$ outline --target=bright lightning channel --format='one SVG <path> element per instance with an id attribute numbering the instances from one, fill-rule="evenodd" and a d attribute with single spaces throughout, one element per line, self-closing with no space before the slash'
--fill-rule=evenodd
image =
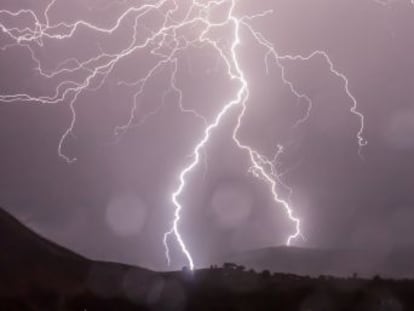
<path id="1" fill-rule="evenodd" d="M 294 124 L 297 126 L 306 121 L 311 113 L 313 103 L 310 97 L 298 90 L 286 76 L 284 63 L 291 61 L 308 61 L 316 57 L 322 57 L 326 62 L 331 73 L 343 81 L 344 91 L 352 103 L 350 112 L 360 119 L 360 127 L 356 135 L 359 152 L 367 142 L 364 138 L 364 117 L 358 110 L 358 103 L 350 90 L 348 78 L 336 69 L 328 54 L 319 50 L 307 55 L 279 55 L 271 43 L 250 24 L 252 20 L 271 14 L 272 11 L 238 17 L 236 13 L 237 0 L 192 0 L 186 5 L 176 0 L 158 0 L 139 5 L 129 5 L 110 27 L 102 27 L 80 19 L 72 23 L 61 22 L 53 25 L 49 14 L 59 0 L 52 0 L 46 7 L 41 17 L 32 10 L 24 9 L 16 11 L 0 10 L 0 30 L 12 43 L 1 46 L 1 50 L 16 48 L 28 49 L 37 72 L 42 78 L 57 82 L 50 95 L 34 96 L 26 93 L 6 94 L 0 95 L 0 101 L 7 103 L 19 102 L 43 104 L 56 104 L 69 103 L 71 118 L 68 126 L 60 138 L 58 144 L 58 155 L 68 163 L 73 163 L 77 158 L 69 156 L 64 152 L 65 142 L 72 136 L 77 120 L 76 104 L 80 96 L 87 91 L 96 92 L 103 86 L 114 69 L 122 60 L 136 52 L 146 50 L 160 60 L 141 77 L 134 81 L 120 80 L 117 85 L 135 89 L 132 105 L 125 123 L 115 128 L 115 136 L 119 140 L 124 133 L 133 127 L 140 126 L 161 110 L 166 103 L 167 96 L 172 93 L 177 95 L 177 107 L 184 113 L 188 113 L 204 124 L 204 134 L 195 146 L 191 154 L 191 161 L 178 173 L 178 185 L 170 197 L 175 212 L 170 229 L 164 235 L 165 254 L 169 265 L 171 261 L 169 242 L 170 237 L 174 236 L 191 269 L 195 269 L 195 261 L 179 229 L 183 207 L 180 199 L 185 191 L 187 178 L 200 163 L 205 148 L 214 132 L 219 128 L 224 118 L 232 111 L 236 112 L 236 124 L 232 132 L 232 138 L 235 144 L 240 150 L 245 152 L 250 162 L 249 172 L 266 184 L 275 203 L 283 208 L 295 230 L 286 238 L 286 245 L 291 245 L 296 238 L 302 237 L 301 222 L 287 199 L 283 199 L 278 192 L 278 187 L 283 187 L 292 193 L 292 189 L 284 184 L 274 162 L 284 149 L 280 145 L 274 159 L 270 160 L 254 148 L 242 142 L 238 134 L 246 114 L 250 91 L 248 82 L 237 52 L 241 47 L 241 28 L 247 29 L 257 43 L 266 50 L 264 59 L 267 73 L 272 59 L 280 70 L 283 83 L 289 88 L 293 95 L 307 104 L 306 113 Z M 179 57 L 190 47 L 202 47 L 206 45 L 212 47 L 223 62 L 229 79 L 237 82 L 239 86 L 233 100 L 225 104 L 210 123 L 205 117 L 192 108 L 184 107 L 182 90 L 177 86 L 176 79 Z M 37 48 L 44 48 L 45 40 L 63 40 L 71 38 L 77 33 L 85 29 L 101 34 L 112 35 L 132 15 L 134 19 L 133 31 L 128 44 L 115 53 L 101 50 L 94 56 L 88 59 L 69 58 L 64 60 L 53 70 L 46 70 L 37 55 Z M 138 100 L 145 90 L 147 84 L 155 75 L 168 70 L 170 84 L 164 95 L 161 104 L 138 120 L 139 106 Z M 157 29 L 144 29 L 141 24 L 143 17 L 155 12 L 162 16 L 162 25 Z M 208 36 L 212 30 L 227 27 L 232 28 L 227 38 L 231 44 L 227 49 L 218 39 L 214 40 Z M 33 20 L 33 26 L 9 26 L 1 20 L 2 16 L 13 19 L 17 22 L 19 17 L 26 16 Z M 218 9 L 224 10 L 225 16 L 221 22 L 213 22 L 211 12 Z M 187 38 L 179 32 L 188 29 L 199 32 L 194 39 Z M 125 6 L 134 1 L 125 0 L 113 5 Z M 138 38 L 148 33 L 143 42 Z M 77 78 L 70 78 L 75 74 Z"/>
<path id="2" fill-rule="evenodd" d="M 301 220 L 296 216 L 288 201 L 281 198 L 277 191 L 278 181 L 275 177 L 275 168 L 272 162 L 253 148 L 241 142 L 237 136 L 247 109 L 247 103 L 250 93 L 249 86 L 238 57 L 237 50 L 240 44 L 240 28 L 244 25 L 249 29 L 258 43 L 267 48 L 266 60 L 266 71 L 268 71 L 268 56 L 273 55 L 282 73 L 283 82 L 288 85 L 293 94 L 301 99 L 305 99 L 308 104 L 307 114 L 297 122 L 296 126 L 308 119 L 312 106 L 312 100 L 305 94 L 299 93 L 291 82 L 286 79 L 284 67 L 280 61 L 287 60 L 296 60 L 307 61 L 320 54 L 327 62 L 332 73 L 344 81 L 344 90 L 352 102 L 351 112 L 359 118 L 361 125 L 357 133 L 358 151 L 360 155 L 361 149 L 368 142 L 363 138 L 364 124 L 364 115 L 357 110 L 357 101 L 350 91 L 347 77 L 335 69 L 332 61 L 326 52 L 318 50 L 308 56 L 296 55 L 278 55 L 270 42 L 266 40 L 262 34 L 254 30 L 247 20 L 268 15 L 268 11 L 252 16 L 239 18 L 235 16 L 234 12 L 236 5 L 236 0 L 232 0 L 226 22 L 233 24 L 234 29 L 230 56 L 219 49 L 220 54 L 227 65 L 227 73 L 231 80 L 237 80 L 240 85 L 236 98 L 223 107 L 214 121 L 205 130 L 203 138 L 196 146 L 193 152 L 193 160 L 181 172 L 179 176 L 179 186 L 170 198 L 175 206 L 175 216 L 171 230 L 164 235 L 164 242 L 168 263 L 170 263 L 170 253 L 168 245 L 168 239 L 171 234 L 175 235 L 183 253 L 186 257 L 191 271 L 195 267 L 193 259 L 179 231 L 179 224 L 183 207 L 178 199 L 185 189 L 187 176 L 198 164 L 200 160 L 200 151 L 205 147 L 209 140 L 213 130 L 217 128 L 224 117 L 233 107 L 237 106 L 241 107 L 233 133 L 232 137 L 238 148 L 247 152 L 251 163 L 250 171 L 258 178 L 268 184 L 274 201 L 284 208 L 290 221 L 294 224 L 295 230 L 286 240 L 286 245 L 290 246 L 295 239 L 302 236 L 301 227 Z M 210 28 L 215 24 L 210 23 Z M 201 36 L 199 41 L 203 41 Z"/>

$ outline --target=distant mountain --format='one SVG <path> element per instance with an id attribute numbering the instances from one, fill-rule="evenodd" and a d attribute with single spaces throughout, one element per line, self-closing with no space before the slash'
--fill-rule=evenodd
<path id="1" fill-rule="evenodd" d="M 356 273 L 360 276 L 367 277 L 378 275 L 386 277 L 401 278 L 414 278 L 414 249 L 399 249 L 387 252 L 378 250 L 373 251 L 363 250 L 317 249 L 289 247 L 276 247 L 249 251 L 233 255 L 226 258 L 218 263 L 230 262 L 245 266 L 259 271 L 264 270 L 268 270 L 272 272 L 289 273 L 300 275 L 317 276 L 321 275 L 346 276 L 350 276 Z"/>

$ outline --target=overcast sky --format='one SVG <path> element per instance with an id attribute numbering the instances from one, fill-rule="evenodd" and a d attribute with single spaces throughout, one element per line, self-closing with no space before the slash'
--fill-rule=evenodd
<path id="1" fill-rule="evenodd" d="M 298 239 L 293 245 L 306 247 L 361 248 L 389 249 L 414 245 L 414 56 L 414 7 L 407 1 L 394 1 L 388 6 L 365 0 L 278 0 L 254 1 L 240 0 L 238 12 L 242 14 L 272 9 L 275 13 L 253 22 L 281 54 L 308 54 L 317 49 L 328 52 L 337 69 L 349 78 L 349 87 L 359 104 L 359 109 L 365 116 L 365 136 L 369 143 L 362 151 L 363 159 L 359 158 L 356 137 L 360 121 L 349 110 L 352 104 L 344 91 L 343 81 L 330 73 L 328 65 L 320 56 L 308 62 L 285 62 L 286 76 L 314 101 L 314 106 L 308 121 L 295 128 L 294 124 L 306 112 L 306 103 L 297 100 L 282 82 L 280 69 L 272 63 L 266 75 L 263 50 L 246 30 L 241 31 L 242 43 L 238 52 L 252 93 L 239 138 L 272 159 L 279 143 L 286 147 L 279 166 L 285 183 L 293 188 L 291 203 L 296 215 L 302 219 L 304 240 Z M 168 88 L 172 67 L 168 65 L 151 79 L 140 98 L 134 121 L 141 124 L 127 131 L 119 141 L 114 139 L 114 128 L 127 122 L 137 88 L 118 83 L 138 80 L 155 60 L 145 50 L 130 55 L 117 65 L 99 90 L 82 93 L 75 103 L 77 118 L 73 132 L 64 142 L 62 150 L 69 158 L 76 157 L 76 162 L 68 165 L 57 153 L 59 141 L 71 122 L 69 98 L 54 105 L 20 102 L 0 103 L 0 205 L 41 234 L 90 258 L 117 261 L 159 269 L 166 269 L 162 236 L 169 227 L 174 213 L 169 195 L 178 186 L 178 173 L 190 160 L 189 155 L 203 133 L 204 123 L 190 113 L 181 113 L 175 93 L 162 97 Z M 226 253 L 283 244 L 294 229 L 280 205 L 275 205 L 266 185 L 248 173 L 249 163 L 246 154 L 237 149 L 230 138 L 236 115 L 230 112 L 205 149 L 201 163 L 188 178 L 188 186 L 180 200 L 184 206 L 181 230 L 196 262 L 201 266 Z M 183 105 L 197 111 L 211 121 L 223 105 L 234 96 L 236 89 L 214 51 L 208 48 L 191 48 L 179 57 L 176 85 L 183 90 Z M 33 45 L 36 56 L 48 72 L 68 58 L 88 59 L 102 51 L 117 53 L 128 45 L 133 25 L 130 18 L 111 37 L 83 29 L 67 40 L 45 40 L 43 46 Z M 21 47 L 11 47 L 0 52 L 0 90 L 2 94 L 28 93 L 34 96 L 51 95 L 58 80 L 40 78 L 28 49 Z M 137 1 L 66 1 L 58 0 L 49 12 L 51 25 L 82 19 L 106 28 L 113 24 L 123 11 Z M 48 1 L 22 0 L 1 0 L 0 9 L 16 10 L 29 7 L 41 17 Z M 0 22 L 10 27 L 34 24 L 28 17 L 13 19 L 0 13 Z M 155 15 L 142 20 L 142 35 L 146 36 L 158 22 Z M 186 263 L 173 242 L 173 268 Z M 5 34 L 0 34 L 1 47 L 11 42 Z M 148 113 L 158 109 L 157 113 L 142 122 Z"/>

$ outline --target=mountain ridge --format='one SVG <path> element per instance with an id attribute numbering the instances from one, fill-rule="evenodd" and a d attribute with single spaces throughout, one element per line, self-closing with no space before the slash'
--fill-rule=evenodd
<path id="1" fill-rule="evenodd" d="M 266 270 L 277 273 L 288 273 L 311 276 L 328 275 L 340 277 L 348 277 L 355 274 L 368 278 L 377 275 L 393 278 L 414 278 L 414 250 L 409 248 L 394 249 L 389 251 L 377 249 L 373 250 L 355 249 L 325 249 L 280 246 L 276 247 L 269 247 L 241 252 L 227 256 L 218 263 L 231 262 L 245 266 L 259 271 Z"/>
<path id="2" fill-rule="evenodd" d="M 71 294 L 88 291 L 96 292 L 104 296 L 112 296 L 120 294 L 123 289 L 123 280 L 127 274 L 135 275 L 134 283 L 137 278 L 145 278 L 156 273 L 143 268 L 116 263 L 90 260 L 49 240 L 30 229 L 0 206 L 0 297 L 25 295 L 34 290 L 54 291 L 66 294 Z"/>

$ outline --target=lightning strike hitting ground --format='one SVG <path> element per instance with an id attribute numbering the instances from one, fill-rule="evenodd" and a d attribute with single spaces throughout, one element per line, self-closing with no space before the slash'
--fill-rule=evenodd
<path id="1" fill-rule="evenodd" d="M 138 6 L 137 1 L 124 1 L 108 4 L 107 7 L 131 5 L 122 12 L 112 25 L 104 27 L 82 20 L 71 23 L 64 22 L 52 23 L 50 15 L 59 0 L 52 0 L 46 7 L 41 15 L 30 9 L 23 9 L 16 11 L 0 10 L 0 35 L 7 39 L 7 43 L 0 47 L 3 51 L 16 48 L 27 49 L 35 66 L 35 70 L 42 78 L 57 83 L 49 95 L 37 96 L 26 93 L 0 94 L 0 101 L 7 103 L 69 104 L 71 120 L 58 142 L 58 155 L 68 163 L 75 161 L 76 157 L 70 156 L 64 151 L 67 140 L 72 137 L 77 121 L 77 112 L 76 105 L 82 93 L 99 91 L 115 68 L 121 61 L 139 51 L 143 51 L 158 58 L 156 64 L 148 70 L 144 76 L 134 81 L 119 80 L 118 86 L 134 89 L 133 102 L 126 122 L 115 128 L 115 136 L 119 140 L 125 132 L 148 121 L 166 105 L 168 96 L 173 93 L 177 98 L 176 105 L 183 112 L 193 116 L 204 125 L 204 133 L 192 151 L 190 161 L 178 174 L 178 185 L 170 196 L 174 214 L 170 229 L 165 233 L 163 240 L 167 262 L 171 262 L 170 237 L 175 238 L 191 269 L 195 269 L 195 261 L 179 229 L 181 217 L 184 206 L 180 200 L 186 189 L 188 177 L 200 163 L 206 146 L 226 117 L 236 114 L 236 123 L 232 133 L 233 142 L 250 160 L 249 172 L 262 181 L 269 189 L 275 204 L 283 208 L 294 229 L 292 233 L 287 237 L 286 244 L 291 245 L 295 239 L 302 237 L 301 222 L 289 202 L 292 189 L 284 183 L 275 163 L 284 147 L 279 146 L 275 157 L 271 160 L 253 147 L 241 141 L 239 131 L 243 124 L 243 118 L 248 112 L 250 89 L 239 54 L 241 47 L 241 29 L 247 30 L 258 45 L 265 49 L 264 59 L 267 73 L 272 59 L 280 71 L 283 82 L 297 99 L 305 102 L 307 106 L 303 117 L 296 122 L 295 126 L 299 126 L 309 118 L 313 104 L 311 98 L 297 89 L 293 83 L 286 78 L 285 62 L 308 61 L 316 57 L 322 57 L 326 62 L 329 70 L 335 78 L 340 79 L 351 104 L 350 112 L 360 120 L 360 127 L 356 134 L 358 153 L 367 142 L 363 137 L 364 129 L 364 116 L 357 110 L 358 104 L 356 98 L 352 95 L 347 77 L 336 69 L 328 54 L 319 50 L 307 55 L 279 55 L 272 44 L 252 26 L 251 21 L 269 15 L 273 11 L 264 11 L 254 15 L 236 16 L 236 6 L 242 1 L 232 0 L 195 0 L 181 1 L 173 0 L 143 1 Z M 191 47 L 203 47 L 207 45 L 214 49 L 224 65 L 229 80 L 237 82 L 238 88 L 232 100 L 224 104 L 211 121 L 194 109 L 183 106 L 183 92 L 176 83 L 180 57 Z M 132 33 L 126 46 L 119 48 L 118 52 L 109 52 L 102 49 L 93 57 L 86 59 L 71 58 L 65 59 L 53 70 L 47 70 L 37 55 L 39 49 L 45 48 L 45 41 L 58 41 L 72 39 L 78 32 L 85 31 L 111 36 L 131 17 L 133 18 Z M 169 74 L 169 88 L 164 92 L 162 103 L 138 119 L 137 115 L 140 111 L 139 99 L 145 90 L 148 82 L 160 73 Z M 141 19 L 155 12 L 162 17 L 162 24 L 159 28 L 147 29 L 141 25 Z M 218 29 L 228 29 L 225 39 L 230 43 L 226 46 L 218 39 L 213 39 L 211 33 Z M 212 20 L 213 10 L 221 10 L 224 14 L 220 21 Z M 31 19 L 32 25 L 19 26 L 19 22 L 22 17 Z M 289 196 L 285 200 L 277 191 L 281 187 L 288 190 Z M 190 38 L 182 34 L 184 30 L 193 33 Z"/>

